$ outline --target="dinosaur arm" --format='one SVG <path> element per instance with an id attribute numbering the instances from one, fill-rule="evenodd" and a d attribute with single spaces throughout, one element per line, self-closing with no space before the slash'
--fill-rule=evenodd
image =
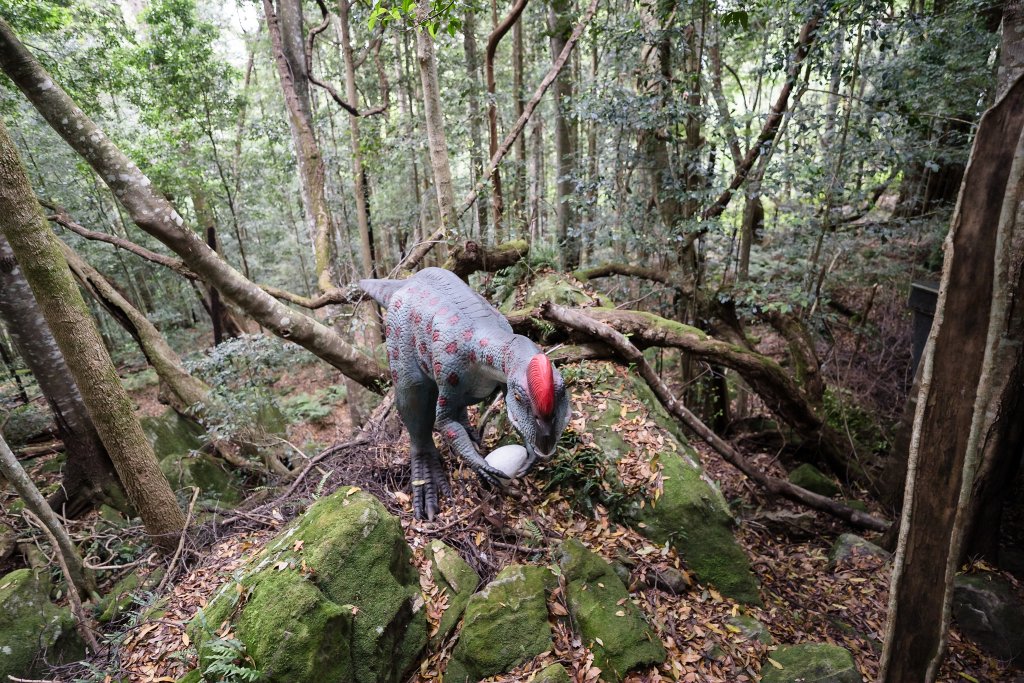
<path id="1" fill-rule="evenodd" d="M 459 421 L 457 411 L 451 411 L 447 409 L 439 409 L 436 419 L 436 427 L 444 440 L 454 452 L 486 482 L 496 485 L 500 484 L 500 480 L 506 476 L 501 472 L 489 466 L 477 450 L 465 426 Z"/>

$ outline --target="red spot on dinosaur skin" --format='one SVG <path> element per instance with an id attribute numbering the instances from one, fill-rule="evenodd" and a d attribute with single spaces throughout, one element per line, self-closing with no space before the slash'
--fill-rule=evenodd
<path id="1" fill-rule="evenodd" d="M 459 320 L 459 316 L 457 315 L 452 315 L 448 320 L 448 324 L 451 325 L 455 325 Z"/>
<path id="2" fill-rule="evenodd" d="M 386 325 L 385 328 L 385 337 L 390 337 L 392 334 L 392 329 L 391 325 Z"/>
<path id="3" fill-rule="evenodd" d="M 439 341 L 440 336 L 440 332 L 436 330 L 434 330 L 432 334 L 432 340 L 435 342 Z"/>
<path id="4" fill-rule="evenodd" d="M 395 348 L 391 350 L 390 354 L 392 359 L 396 360 L 399 358 L 400 354 L 399 349 Z"/>
<path id="5" fill-rule="evenodd" d="M 457 349 L 457 345 L 453 340 L 446 345 L 445 350 L 448 354 L 452 354 L 456 353 Z"/>
<path id="6" fill-rule="evenodd" d="M 403 302 L 402 298 L 397 297 L 391 300 L 390 307 L 396 310 L 401 309 Z"/>
<path id="7" fill-rule="evenodd" d="M 487 354 L 485 358 L 486 362 L 491 365 L 493 366 L 494 360 L 493 355 L 491 354 Z"/>
<path id="8" fill-rule="evenodd" d="M 447 406 L 447 398 L 446 398 L 442 396 L 437 398 L 437 402 L 438 406 L 443 407 Z"/>
<path id="9" fill-rule="evenodd" d="M 428 333 L 432 333 L 433 329 L 433 319 L 432 319 L 427 322 L 426 330 Z"/>
<path id="10" fill-rule="evenodd" d="M 489 345 L 489 340 L 486 338 L 481 338 L 478 343 L 480 347 L 485 348 Z"/>
<path id="11" fill-rule="evenodd" d="M 419 312 L 415 312 L 412 317 L 415 324 L 420 324 L 422 321 L 422 317 L 420 313 Z"/>
<path id="12" fill-rule="evenodd" d="M 436 306 L 439 302 L 437 297 L 436 296 L 432 296 L 431 298 L 430 296 L 429 302 L 428 302 L 430 306 Z"/>
<path id="13" fill-rule="evenodd" d="M 436 361 L 433 364 L 434 373 L 435 377 L 439 376 L 441 374 L 442 370 L 442 366 L 440 362 Z"/>
<path id="14" fill-rule="evenodd" d="M 445 433 L 448 439 L 453 441 L 456 437 L 456 433 L 454 429 L 448 428 Z"/>
<path id="15" fill-rule="evenodd" d="M 454 371 L 448 375 L 447 380 L 448 384 L 452 386 L 457 386 L 459 383 L 459 377 Z"/>
<path id="16" fill-rule="evenodd" d="M 391 370 L 391 375 L 393 382 L 397 383 L 398 381 L 398 374 L 397 370 Z"/>
<path id="17" fill-rule="evenodd" d="M 538 415 L 544 417 L 550 417 L 554 410 L 554 385 L 552 364 L 549 358 L 542 352 L 533 356 L 529 362 L 527 369 L 527 387 L 534 407 Z"/>
<path id="18" fill-rule="evenodd" d="M 427 351 L 427 348 L 425 342 L 421 341 L 420 343 L 419 341 L 419 350 L 421 355 L 426 355 Z"/>
<path id="19" fill-rule="evenodd" d="M 445 306 L 440 307 L 437 312 L 438 316 L 443 316 L 447 314 L 448 310 L 449 309 Z"/>
<path id="20" fill-rule="evenodd" d="M 477 359 L 477 355 L 475 351 L 471 350 L 468 355 L 469 361 L 472 363 L 476 363 Z"/>
<path id="21" fill-rule="evenodd" d="M 463 332 L 463 339 L 466 341 L 470 341 L 472 338 L 474 333 L 472 329 L 468 329 Z"/>

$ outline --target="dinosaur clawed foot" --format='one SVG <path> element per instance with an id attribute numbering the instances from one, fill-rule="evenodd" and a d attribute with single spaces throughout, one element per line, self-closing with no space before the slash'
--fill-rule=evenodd
<path id="1" fill-rule="evenodd" d="M 451 495 L 451 489 L 439 453 L 435 450 L 425 452 L 413 453 L 411 458 L 412 470 L 413 509 L 415 518 L 422 520 L 433 520 L 440 510 L 439 495 L 447 497 Z"/>

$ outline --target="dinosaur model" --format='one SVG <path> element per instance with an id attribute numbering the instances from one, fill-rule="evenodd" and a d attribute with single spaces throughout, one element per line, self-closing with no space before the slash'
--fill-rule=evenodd
<path id="1" fill-rule="evenodd" d="M 500 389 L 504 392 L 509 419 L 527 448 L 526 472 L 537 459 L 549 459 L 570 417 L 569 397 L 561 377 L 547 356 L 528 338 L 515 334 L 505 317 L 449 270 L 427 267 L 406 280 L 362 279 L 358 285 L 387 310 L 385 325 L 386 348 L 400 416 L 410 435 L 414 515 L 419 519 L 433 519 L 439 510 L 438 494 L 448 496 L 452 493 L 432 433 L 435 427 L 449 447 L 487 483 L 496 484 L 509 476 L 489 465 L 478 451 L 478 438 L 468 422 L 467 406 L 484 400 Z"/>

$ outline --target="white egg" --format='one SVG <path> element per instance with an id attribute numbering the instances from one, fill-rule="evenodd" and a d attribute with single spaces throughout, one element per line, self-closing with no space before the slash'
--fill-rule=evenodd
<path id="1" fill-rule="evenodd" d="M 515 444 L 497 448 L 485 457 L 485 461 L 492 467 L 502 472 L 511 480 L 525 474 L 528 457 L 528 453 L 525 447 Z"/>

